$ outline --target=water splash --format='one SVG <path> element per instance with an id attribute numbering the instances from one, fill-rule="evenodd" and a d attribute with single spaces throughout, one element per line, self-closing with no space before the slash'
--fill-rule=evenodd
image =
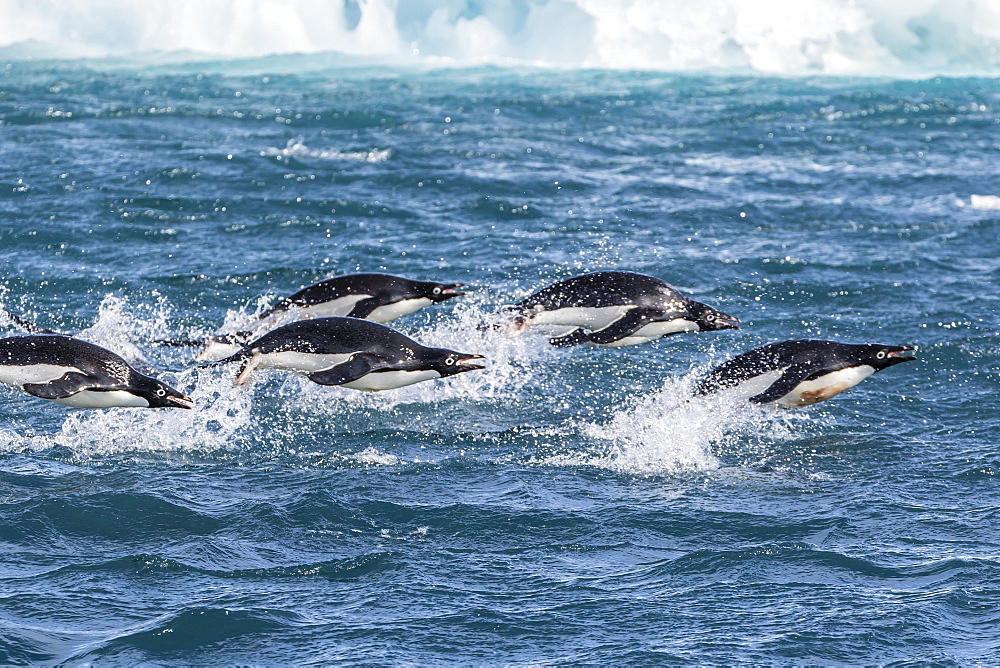
<path id="1" fill-rule="evenodd" d="M 446 378 L 418 383 L 405 387 L 374 393 L 317 385 L 299 376 L 289 376 L 279 391 L 285 395 L 294 395 L 308 403 L 312 410 L 337 411 L 350 407 L 387 411 L 406 404 L 429 404 L 461 400 L 473 402 L 500 402 L 517 400 L 524 389 L 538 381 L 537 370 L 559 353 L 543 339 L 536 337 L 510 337 L 503 331 L 494 327 L 496 317 L 492 308 L 475 296 L 471 295 L 460 304 L 456 304 L 451 317 L 406 333 L 423 345 L 448 348 L 465 353 L 486 355 L 485 370 L 470 371 Z M 391 327 L 404 329 L 396 323 L 389 323 Z"/>
<path id="2" fill-rule="evenodd" d="M 133 451 L 148 452 L 166 451 L 177 452 L 202 452 L 243 448 L 240 433 L 255 423 L 252 413 L 253 399 L 249 394 L 236 392 L 224 379 L 197 370 L 183 371 L 170 380 L 180 388 L 185 388 L 196 404 L 193 410 L 169 409 L 112 409 L 100 411 L 76 411 L 67 416 L 60 431 L 52 439 L 54 444 L 69 447 L 77 454 L 90 456 Z"/>
<path id="3" fill-rule="evenodd" d="M 68 410 L 57 433 L 50 435 L 19 435 L 12 432 L 0 434 L 0 450 L 11 451 L 20 449 L 43 450 L 59 446 L 69 448 L 78 456 L 100 456 L 113 453 L 137 451 L 209 451 L 239 447 L 238 434 L 251 423 L 252 398 L 233 391 L 230 384 L 217 375 L 192 367 L 175 372 L 163 371 L 162 361 L 149 362 L 141 345 L 158 337 L 167 329 L 171 311 L 165 300 L 153 296 L 137 306 L 125 297 L 110 293 L 102 299 L 95 323 L 74 336 L 113 351 L 144 373 L 150 373 L 190 395 L 195 403 L 195 410 L 123 408 L 100 410 Z M 63 411 L 67 409 L 45 406 L 50 410 Z"/>
<path id="4" fill-rule="evenodd" d="M 76 337 L 111 350 L 133 365 L 147 366 L 146 357 L 134 341 L 147 339 L 147 332 L 157 331 L 165 327 L 169 316 L 169 310 L 163 301 L 146 306 L 148 312 L 145 318 L 137 316 L 129 299 L 109 293 L 102 300 L 99 307 L 97 320 L 89 327 L 75 334 Z"/>
<path id="5" fill-rule="evenodd" d="M 588 466 L 634 475 L 651 475 L 714 470 L 724 466 L 723 456 L 734 453 L 744 462 L 765 457 L 774 444 L 794 438 L 797 434 L 794 416 L 767 408 L 758 407 L 733 397 L 693 398 L 691 389 L 703 370 L 695 370 L 682 377 L 666 379 L 660 389 L 618 410 L 606 421 L 578 421 L 571 426 L 592 443 L 591 447 L 576 453 L 563 453 L 541 459 L 542 463 L 563 466 Z"/>
<path id="6" fill-rule="evenodd" d="M 52 437 L 0 432 L 0 451 L 65 447 L 81 458 L 122 453 L 178 452 L 183 453 L 240 452 L 296 456 L 309 465 L 396 465 L 409 459 L 370 446 L 353 453 L 346 443 L 331 449 L 341 435 L 385 430 L 418 431 L 436 434 L 461 433 L 469 427 L 454 411 L 475 411 L 477 429 L 515 430 L 545 452 L 547 440 L 562 442 L 556 454 L 533 456 L 536 463 L 559 466 L 587 466 L 640 475 L 713 470 L 722 466 L 721 453 L 729 449 L 752 459 L 754 443 L 770 444 L 791 438 L 796 432 L 784 415 L 737 401 L 691 399 L 691 385 L 705 369 L 695 369 L 680 378 L 668 378 L 659 389 L 613 410 L 609 420 L 561 415 L 560 402 L 551 400 L 560 390 L 558 372 L 563 366 L 593 362 L 587 350 L 564 350 L 549 346 L 546 335 L 510 337 L 499 324 L 496 308 L 485 295 L 472 295 L 453 306 L 451 315 L 407 332 L 423 344 L 485 355 L 488 369 L 377 393 L 316 385 L 302 375 L 274 369 L 255 373 L 249 386 L 233 387 L 234 370 L 228 367 L 193 367 L 186 361 L 179 370 L 157 373 L 167 382 L 190 395 L 196 404 L 193 410 L 117 409 L 69 412 Z M 102 300 L 98 320 L 80 336 L 145 363 L 140 343 L 161 335 L 170 319 L 170 308 L 162 302 L 143 302 L 144 314 L 137 316 L 127 299 L 110 294 Z M 546 432 L 508 421 L 522 419 L 531 410 L 563 421 Z M 249 317 L 246 309 L 228 313 L 227 326 L 242 325 Z M 269 300 L 260 298 L 255 311 L 259 313 Z"/>
<path id="7" fill-rule="evenodd" d="M 304 433 L 328 454 L 331 433 L 341 433 L 344 423 L 364 430 L 405 428 L 412 416 L 392 413 L 397 407 L 447 404 L 451 402 L 490 404 L 520 400 L 520 392 L 535 379 L 535 369 L 556 352 L 542 339 L 525 337 L 512 339 L 490 326 L 493 308 L 475 297 L 455 307 L 452 317 L 440 319 L 409 334 L 426 345 L 452 348 L 465 352 L 487 354 L 489 369 L 380 393 L 366 393 L 342 388 L 318 386 L 301 375 L 278 370 L 257 373 L 249 387 L 233 388 L 231 367 L 194 367 L 188 358 L 189 351 L 151 347 L 147 343 L 170 334 L 171 308 L 161 300 L 144 300 L 137 310 L 127 298 L 112 294 L 103 298 L 96 322 L 77 336 L 115 351 L 142 371 L 154 374 L 193 398 L 194 410 L 116 409 L 68 412 L 54 435 L 25 437 L 14 433 L 4 434 L 0 446 L 5 451 L 67 447 L 77 456 L 87 457 L 126 452 L 203 452 L 245 450 L 283 452 L 283 444 L 295 442 Z M 262 296 L 255 307 L 228 311 L 224 329 L 240 329 L 265 308 L 269 299 Z M 353 458 L 362 465 L 391 465 L 401 461 L 396 455 L 366 449 Z"/>

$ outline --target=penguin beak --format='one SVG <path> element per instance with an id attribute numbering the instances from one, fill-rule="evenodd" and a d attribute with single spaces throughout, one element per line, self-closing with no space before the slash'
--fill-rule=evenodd
<path id="1" fill-rule="evenodd" d="M 901 346 L 896 350 L 887 351 L 884 358 L 872 364 L 873 367 L 879 370 L 904 362 L 916 360 L 916 356 L 912 354 L 916 349 L 914 346 Z"/>
<path id="2" fill-rule="evenodd" d="M 186 396 L 180 395 L 171 395 L 165 398 L 178 407 L 188 409 L 193 409 L 194 403 L 192 399 Z"/>
<path id="3" fill-rule="evenodd" d="M 440 296 L 444 298 L 448 298 L 466 295 L 467 293 L 461 291 L 457 291 L 456 288 L 464 287 L 464 284 L 458 283 L 457 284 L 445 285 L 441 288 Z"/>
<path id="4" fill-rule="evenodd" d="M 473 363 L 476 360 L 486 359 L 481 355 L 470 355 L 456 361 L 457 364 L 461 366 L 463 371 L 468 370 L 479 370 L 487 368 L 480 364 Z"/>
<path id="5" fill-rule="evenodd" d="M 739 324 L 741 320 L 733 316 L 725 314 L 720 314 L 716 319 L 715 323 L 719 329 L 740 329 Z"/>

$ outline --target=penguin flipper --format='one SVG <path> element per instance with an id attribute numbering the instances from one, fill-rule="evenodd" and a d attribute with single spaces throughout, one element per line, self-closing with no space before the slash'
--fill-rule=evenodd
<path id="1" fill-rule="evenodd" d="M 808 372 L 808 366 L 804 364 L 792 364 L 783 371 L 782 375 L 769 386 L 767 390 L 750 398 L 749 402 L 759 404 L 772 402 L 780 399 L 790 392 L 801 382 L 806 379 Z"/>
<path id="2" fill-rule="evenodd" d="M 587 336 L 591 342 L 600 345 L 606 345 L 631 335 L 656 318 L 661 312 L 651 309 L 638 307 L 629 309 L 620 317 L 601 329 L 593 331 Z"/>
<path id="3" fill-rule="evenodd" d="M 367 298 L 356 303 L 351 310 L 345 317 L 349 317 L 361 319 L 365 319 L 377 308 L 382 304 L 380 301 L 374 298 Z"/>
<path id="4" fill-rule="evenodd" d="M 568 347 L 585 343 L 590 341 L 589 335 L 581 328 L 578 327 L 562 335 L 550 338 L 549 343 L 554 346 L 559 347 Z"/>
<path id="5" fill-rule="evenodd" d="M 344 384 L 358 379 L 366 375 L 376 368 L 376 359 L 369 355 L 363 354 L 356 354 L 344 362 L 328 369 L 308 374 L 308 378 L 317 384 L 331 386 Z"/>
<path id="6" fill-rule="evenodd" d="M 27 393 L 37 397 L 51 400 L 67 398 L 93 385 L 93 379 L 81 373 L 72 371 L 66 373 L 60 378 L 47 383 L 33 383 L 23 384 L 22 389 Z"/>

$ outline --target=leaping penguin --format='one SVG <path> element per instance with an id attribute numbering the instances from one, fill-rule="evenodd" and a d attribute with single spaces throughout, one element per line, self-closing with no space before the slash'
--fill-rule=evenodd
<path id="1" fill-rule="evenodd" d="M 684 296 L 669 284 L 657 278 L 637 273 L 618 271 L 601 271 L 578 276 L 558 282 L 535 293 L 513 307 L 516 314 L 511 323 L 514 332 L 519 333 L 533 325 L 562 325 L 576 327 L 569 332 L 550 339 L 552 346 L 569 346 L 586 343 L 609 347 L 632 345 L 683 332 L 709 331 L 738 328 L 739 319 Z"/>
<path id="2" fill-rule="evenodd" d="M 833 341 L 815 340 L 792 340 L 769 344 L 742 354 L 713 369 L 695 388 L 695 395 L 705 395 L 732 390 L 756 404 L 772 403 L 787 408 L 806 406 L 826 400 L 854 386 L 872 374 L 896 364 L 917 359 L 908 353 L 917 350 L 911 346 L 893 346 L 874 344 L 847 344 Z"/>
<path id="3" fill-rule="evenodd" d="M 240 352 L 214 364 L 242 363 L 233 385 L 244 384 L 256 368 L 279 368 L 302 372 L 312 381 L 321 385 L 336 385 L 364 391 L 375 391 L 399 388 L 419 382 L 486 368 L 473 362 L 484 358 L 480 355 L 462 353 L 447 349 L 426 347 L 390 328 L 374 322 L 349 317 L 329 317 L 298 321 L 280 327 L 249 343 Z"/>
<path id="4" fill-rule="evenodd" d="M 29 394 L 68 406 L 80 408 L 136 407 L 153 407 L 192 408 L 193 403 L 190 398 L 156 379 L 138 372 L 119 356 L 97 345 L 62 335 L 34 335 L 0 339 L 0 383 L 21 389 Z"/>
<path id="5" fill-rule="evenodd" d="M 466 294 L 455 289 L 465 286 L 460 283 L 446 284 L 429 281 L 417 281 L 397 276 L 378 273 L 361 273 L 333 277 L 308 286 L 281 300 L 272 308 L 260 315 L 261 320 L 294 309 L 300 309 L 300 319 L 340 316 L 371 320 L 380 323 L 386 323 L 430 305 Z"/>
<path id="6" fill-rule="evenodd" d="M 272 308 L 260 314 L 249 330 L 212 337 L 196 359 L 217 359 L 233 354 L 265 325 L 273 326 L 280 317 L 292 312 L 296 320 L 326 317 L 350 317 L 386 323 L 431 305 L 466 294 L 456 289 L 465 286 L 460 283 L 447 284 L 430 281 L 418 281 L 388 274 L 374 273 L 361 273 L 333 277 L 308 286 L 281 300 Z"/>

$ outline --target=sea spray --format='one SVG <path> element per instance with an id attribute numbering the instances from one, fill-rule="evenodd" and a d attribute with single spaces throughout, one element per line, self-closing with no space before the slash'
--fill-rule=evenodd
<path id="1" fill-rule="evenodd" d="M 71 448 L 78 456 L 105 456 L 111 453 L 169 451 L 208 452 L 227 449 L 239 449 L 247 443 L 240 435 L 254 424 L 252 395 L 237 392 L 222 378 L 195 369 L 172 375 L 169 379 L 189 394 L 196 405 L 194 409 L 115 409 L 72 412 L 65 418 L 61 430 L 51 438 L 53 443 Z"/>
<path id="2" fill-rule="evenodd" d="M 653 475 L 712 470 L 727 464 L 732 444 L 738 444 L 738 457 L 742 465 L 766 455 L 754 449 L 753 443 L 760 443 L 769 448 L 774 443 L 793 438 L 797 433 L 784 412 L 756 406 L 737 399 L 725 397 L 693 397 L 691 388 L 703 371 L 695 370 L 683 376 L 666 379 L 660 389 L 632 401 L 602 421 L 586 420 L 570 421 L 570 425 L 591 444 L 574 454 L 563 453 L 545 460 L 549 464 L 591 466 L 636 475 Z"/>

